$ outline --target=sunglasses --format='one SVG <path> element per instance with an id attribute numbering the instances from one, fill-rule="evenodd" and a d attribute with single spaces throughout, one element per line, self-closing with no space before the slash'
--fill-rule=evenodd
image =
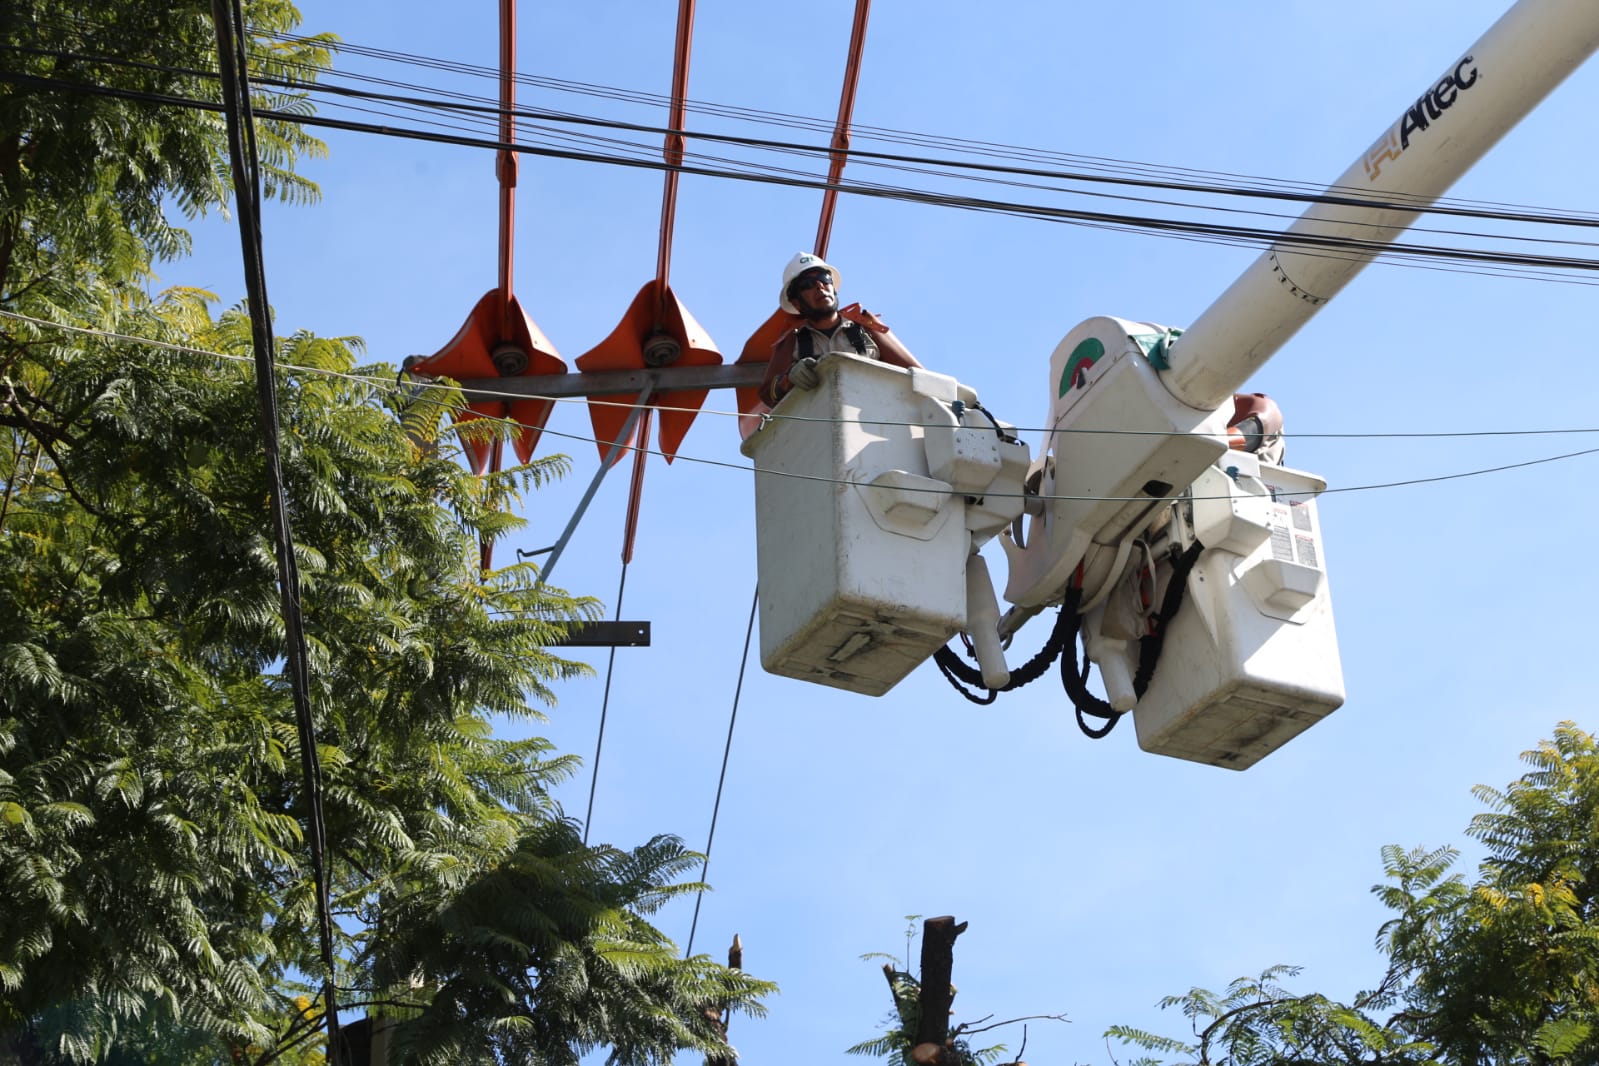
<path id="1" fill-rule="evenodd" d="M 833 286 L 832 275 L 824 271 L 802 276 L 791 285 L 791 292 L 798 293 L 820 285 Z"/>

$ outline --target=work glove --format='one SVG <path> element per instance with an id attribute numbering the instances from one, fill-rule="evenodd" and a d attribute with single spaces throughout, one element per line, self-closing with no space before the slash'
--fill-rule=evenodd
<path id="1" fill-rule="evenodd" d="M 791 387 L 808 390 L 814 388 L 819 384 L 820 378 L 815 358 L 809 357 L 797 360 L 791 365 L 787 376 Z"/>

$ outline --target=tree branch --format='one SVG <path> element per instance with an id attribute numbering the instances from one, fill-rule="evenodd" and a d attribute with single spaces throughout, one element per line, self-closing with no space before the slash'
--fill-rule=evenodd
<path id="1" fill-rule="evenodd" d="M 37 438 L 50 440 L 71 445 L 76 443 L 75 438 L 66 431 L 53 426 L 40 423 L 28 416 L 16 402 L 15 393 L 4 401 L 18 411 L 16 415 L 0 414 L 0 425 L 22 430 Z"/>
<path id="2" fill-rule="evenodd" d="M 14 455 L 12 470 L 6 481 L 4 499 L 0 503 L 0 530 L 3 530 L 16 489 L 18 472 L 23 462 L 31 458 L 36 467 L 38 456 L 38 452 L 29 453 L 26 448 L 19 445 Z M 33 476 L 30 472 L 29 479 Z"/>
<path id="3" fill-rule="evenodd" d="M 1053 1020 L 1067 1023 L 1071 1021 L 1065 1013 L 1058 1014 L 1046 1014 L 1023 1016 L 985 1026 L 967 1028 L 965 1023 L 957 1027 L 953 1035 L 975 1034 L 1030 1020 Z"/>
<path id="4" fill-rule="evenodd" d="M 83 509 L 98 519 L 109 522 L 108 516 L 100 509 L 86 500 L 78 491 L 67 474 L 61 459 L 49 440 L 43 437 L 36 437 L 41 447 L 50 457 L 63 488 Z"/>
<path id="5" fill-rule="evenodd" d="M 1199 1060 L 1201 1064 L 1209 1062 L 1208 1051 L 1209 1042 L 1217 1029 L 1231 1019 L 1247 1012 L 1263 1009 L 1304 998 L 1297 996 L 1290 996 L 1261 1000 L 1232 1009 L 1216 1016 L 1212 1023 L 1200 1033 Z"/>

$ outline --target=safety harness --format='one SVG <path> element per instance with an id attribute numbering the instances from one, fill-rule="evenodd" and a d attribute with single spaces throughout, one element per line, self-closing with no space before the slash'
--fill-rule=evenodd
<path id="1" fill-rule="evenodd" d="M 860 324 L 850 320 L 845 320 L 841 327 L 857 355 L 863 356 L 867 354 L 867 343 L 864 329 Z M 796 359 L 816 358 L 815 343 L 811 327 L 800 327 L 797 331 L 797 350 Z"/>

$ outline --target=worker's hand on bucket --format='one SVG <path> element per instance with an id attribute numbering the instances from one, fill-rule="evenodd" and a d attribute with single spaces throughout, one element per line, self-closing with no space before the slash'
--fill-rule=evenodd
<path id="1" fill-rule="evenodd" d="M 788 379 L 792 387 L 808 390 L 814 388 L 819 384 L 820 376 L 817 367 L 817 360 L 812 357 L 795 360 L 788 373 Z"/>

